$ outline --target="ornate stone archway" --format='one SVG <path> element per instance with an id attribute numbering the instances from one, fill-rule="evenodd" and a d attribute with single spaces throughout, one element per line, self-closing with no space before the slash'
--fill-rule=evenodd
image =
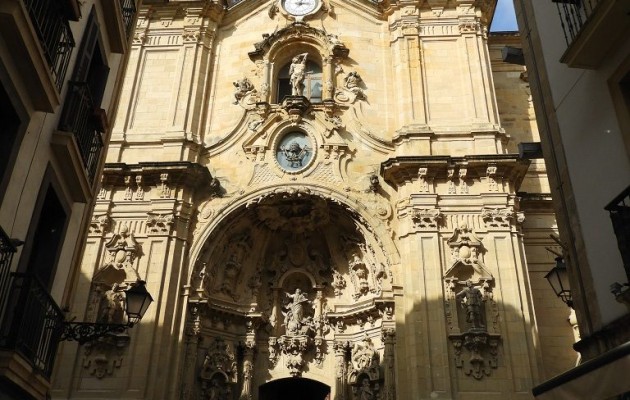
<path id="1" fill-rule="evenodd" d="M 207 398 L 219 393 L 226 398 L 257 399 L 257 387 L 273 380 L 294 377 L 309 378 L 330 386 L 332 395 L 339 399 L 361 398 L 362 393 L 378 394 L 383 398 L 394 398 L 394 298 L 392 264 L 383 250 L 383 244 L 363 218 L 339 202 L 313 193 L 279 191 L 267 193 L 254 203 L 237 207 L 212 230 L 198 255 L 191 278 L 188 302 L 188 341 L 184 374 L 184 391 L 194 398 Z"/>
<path id="2" fill-rule="evenodd" d="M 305 378 L 286 378 L 275 380 L 259 386 L 259 400 L 292 400 L 296 398 L 303 400 L 325 400 L 330 394 L 330 387 L 317 381 Z"/>

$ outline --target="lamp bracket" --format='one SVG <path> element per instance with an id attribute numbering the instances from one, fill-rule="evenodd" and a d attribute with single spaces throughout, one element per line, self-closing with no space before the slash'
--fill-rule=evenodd
<path id="1" fill-rule="evenodd" d="M 127 324 L 110 324 L 100 323 L 78 322 L 63 321 L 63 332 L 60 339 L 62 341 L 76 341 L 81 344 L 95 340 L 109 334 L 119 334 L 124 332 L 130 326 Z"/>

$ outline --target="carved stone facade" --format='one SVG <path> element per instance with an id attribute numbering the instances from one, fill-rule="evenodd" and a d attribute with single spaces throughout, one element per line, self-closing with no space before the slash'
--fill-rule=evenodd
<path id="1" fill-rule="evenodd" d="M 104 398 L 272 400 L 299 386 L 305 400 L 383 400 L 427 398 L 488 398 L 516 398 L 526 392 L 542 369 L 536 346 L 546 340 L 536 332 L 526 260 L 550 239 L 531 241 L 522 213 L 544 221 L 532 232 L 552 233 L 553 218 L 547 201 L 531 208 L 516 192 L 546 185 L 544 170 L 532 172 L 529 161 L 517 158 L 515 141 L 535 140 L 535 133 L 503 128 L 498 115 L 506 110 L 490 76 L 505 77 L 519 69 L 490 58 L 486 29 L 493 2 L 462 1 L 400 2 L 319 1 L 309 2 L 284 1 L 223 3 L 208 1 L 152 3 L 142 9 L 101 187 L 83 259 L 83 273 L 92 282 L 76 297 L 76 307 L 89 298 L 95 316 L 117 315 L 116 308 L 97 308 L 111 286 L 142 278 L 156 300 L 141 323 L 129 332 L 130 340 L 98 380 L 88 368 L 66 371 L 64 380 L 76 382 L 76 396 L 90 397 L 97 388 Z M 106 275 L 109 287 L 95 288 Z M 502 96 L 522 98 L 517 90 Z M 290 14 L 304 7 L 304 15 Z"/>

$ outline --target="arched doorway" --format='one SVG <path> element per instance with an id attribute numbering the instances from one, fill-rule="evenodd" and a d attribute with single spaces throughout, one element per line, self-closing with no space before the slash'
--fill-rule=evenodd
<path id="1" fill-rule="evenodd" d="M 259 400 L 293 400 L 297 399 L 304 400 L 328 400 L 330 393 L 330 387 L 317 381 L 305 378 L 283 378 L 264 384 L 259 387 Z"/>
<path id="2" fill-rule="evenodd" d="M 293 398 L 324 400 L 330 392 L 350 394 L 361 390 L 381 394 L 394 393 L 393 367 L 395 322 L 391 264 L 380 238 L 359 213 L 341 202 L 310 192 L 276 190 L 233 210 L 215 226 L 198 256 L 191 280 L 192 293 L 188 301 L 191 317 L 189 324 L 199 330 L 200 341 L 189 347 L 187 354 L 191 354 L 189 380 L 198 382 L 197 392 L 207 398 L 212 391 L 258 400 Z M 219 372 L 226 378 L 219 383 L 214 378 Z"/>

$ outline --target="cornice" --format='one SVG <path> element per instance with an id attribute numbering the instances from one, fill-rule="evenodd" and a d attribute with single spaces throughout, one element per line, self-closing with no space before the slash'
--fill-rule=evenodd
<path id="1" fill-rule="evenodd" d="M 115 186 L 125 186 L 125 177 L 132 176 L 142 176 L 142 180 L 145 185 L 159 185 L 161 182 L 161 174 L 168 174 L 168 180 L 171 185 L 194 187 L 206 186 L 211 184 L 213 178 L 207 168 L 197 163 L 183 161 L 179 162 L 141 162 L 137 164 L 115 163 L 107 163 L 104 168 L 102 185 Z"/>

